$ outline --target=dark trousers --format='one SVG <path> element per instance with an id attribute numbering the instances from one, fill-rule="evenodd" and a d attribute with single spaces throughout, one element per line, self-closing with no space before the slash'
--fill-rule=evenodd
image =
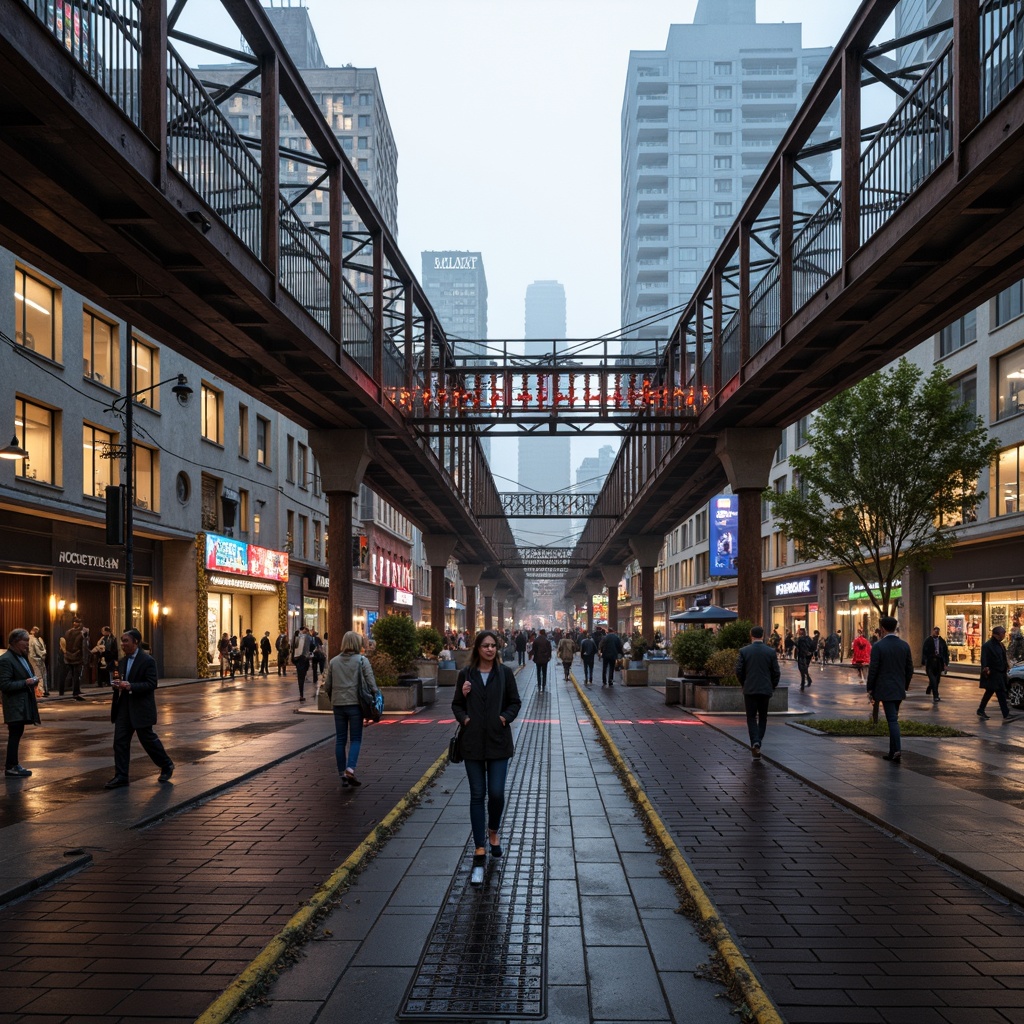
<path id="1" fill-rule="evenodd" d="M 744 700 L 748 730 L 751 745 L 761 745 L 766 731 L 768 708 L 771 696 L 758 694 L 750 695 L 744 694 Z"/>
<path id="2" fill-rule="evenodd" d="M 616 663 L 616 657 L 605 656 L 602 660 L 602 685 L 612 685 L 614 680 L 614 675 Z"/>
<path id="3" fill-rule="evenodd" d="M 465 763 L 470 789 L 470 816 L 475 845 L 479 848 L 487 845 L 486 829 L 499 831 L 505 803 L 505 786 L 509 759 L 485 760 L 471 760 L 467 758 Z"/>
<path id="4" fill-rule="evenodd" d="M 26 723 L 24 722 L 13 722 L 7 723 L 8 733 L 8 741 L 5 762 L 5 769 L 13 768 L 19 764 L 19 749 L 20 741 L 24 732 Z"/>
<path id="5" fill-rule="evenodd" d="M 59 690 L 59 694 L 63 696 L 69 678 L 72 685 L 72 691 L 74 695 L 80 695 L 81 689 L 81 679 L 83 668 L 83 664 L 70 664 L 65 662 L 64 674 L 60 681 Z"/>
<path id="6" fill-rule="evenodd" d="M 584 672 L 584 682 L 593 682 L 594 660 L 594 655 L 588 656 L 581 656 Z"/>
<path id="7" fill-rule="evenodd" d="M 889 749 L 890 755 L 901 751 L 901 738 L 898 717 L 901 700 L 887 700 L 881 701 L 888 727 L 890 744 Z"/>
<path id="8" fill-rule="evenodd" d="M 256 656 L 252 653 L 247 651 L 244 655 L 244 660 L 243 675 L 254 675 L 255 671 L 254 660 Z"/>
<path id="9" fill-rule="evenodd" d="M 809 671 L 809 667 L 810 663 L 808 659 L 797 657 L 797 665 L 800 677 L 801 688 L 811 683 L 811 679 Z"/>
<path id="10" fill-rule="evenodd" d="M 269 653 L 261 654 L 260 673 L 263 677 L 268 675 L 268 669 Z"/>
<path id="11" fill-rule="evenodd" d="M 1007 701 L 1006 688 L 1002 686 L 997 688 L 985 690 L 978 710 L 984 712 L 987 705 L 993 694 L 995 694 L 1003 717 L 1005 718 L 1009 716 L 1010 712 Z"/>
<path id="12" fill-rule="evenodd" d="M 540 663 L 536 663 L 536 667 L 538 686 L 542 689 L 546 688 L 548 662 Z"/>
<path id="13" fill-rule="evenodd" d="M 526 662 L 526 653 L 525 649 L 521 651 L 517 649 L 517 660 L 518 666 L 525 666 Z"/>
<path id="14" fill-rule="evenodd" d="M 278 675 L 287 675 L 287 665 L 288 655 L 286 651 L 278 652 Z"/>
<path id="15" fill-rule="evenodd" d="M 565 680 L 567 683 L 570 679 L 570 676 L 572 661 L 562 661 L 563 666 L 565 675 Z"/>
<path id="16" fill-rule="evenodd" d="M 306 677 L 309 667 L 309 659 L 305 657 L 292 658 L 296 669 L 300 701 L 304 699 L 304 689 Z"/>
<path id="17" fill-rule="evenodd" d="M 926 672 L 929 682 L 928 686 L 926 690 L 926 694 L 931 693 L 936 700 L 939 696 L 939 687 L 943 666 L 941 662 L 937 663 L 929 662 L 926 666 Z"/>
<path id="18" fill-rule="evenodd" d="M 156 765 L 163 770 L 173 764 L 152 726 L 133 727 L 130 718 L 129 697 L 127 693 L 122 692 L 117 702 L 113 744 L 115 777 L 129 779 L 130 765 L 130 747 L 133 734 L 137 734 L 142 747 Z"/>

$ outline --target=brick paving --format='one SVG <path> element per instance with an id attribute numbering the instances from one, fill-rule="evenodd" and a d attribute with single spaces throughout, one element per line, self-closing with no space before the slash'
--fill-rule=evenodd
<path id="1" fill-rule="evenodd" d="M 798 779 L 765 762 L 756 763 L 736 740 L 706 725 L 680 726 L 681 711 L 666 712 L 660 691 L 596 687 L 588 692 L 608 726 L 616 743 L 750 959 L 789 1024 L 882 1024 L 1020 1024 L 1024 1019 L 1024 912 L 828 799 Z M 772 719 L 768 735 L 784 726 Z"/>
<path id="2" fill-rule="evenodd" d="M 91 868 L 0 911 L 0 1024 L 113 1024 L 157 1020 L 171 1024 L 192 1022 L 415 783 L 446 746 L 448 730 L 435 723 L 451 711 L 440 705 L 436 716 L 428 713 L 366 729 L 360 760 L 360 774 L 368 782 L 358 790 L 342 789 L 337 778 L 332 740 L 276 766 L 191 809 L 138 831 L 111 831 L 109 848 L 95 852 Z M 96 800 L 116 799 L 119 793 L 97 794 Z M 415 727 L 433 721 L 433 728 Z"/>

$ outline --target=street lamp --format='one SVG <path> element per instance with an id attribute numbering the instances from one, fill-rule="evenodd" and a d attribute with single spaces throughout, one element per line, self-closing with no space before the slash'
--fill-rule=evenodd
<path id="1" fill-rule="evenodd" d="M 0 458 L 8 460 L 20 460 L 27 459 L 29 455 L 28 451 L 20 445 L 16 432 L 10 444 L 0 450 Z"/>
<path id="2" fill-rule="evenodd" d="M 127 621 L 122 628 L 134 625 L 134 548 L 133 537 L 135 494 L 133 428 L 133 401 L 140 395 L 151 392 L 168 383 L 173 383 L 172 391 L 181 407 L 187 405 L 193 392 L 184 374 L 180 373 L 142 389 L 134 390 L 133 330 L 130 324 L 126 324 L 125 369 L 126 394 L 116 399 L 108 409 L 124 416 L 126 444 L 109 446 L 103 455 L 108 458 L 124 458 L 125 483 L 118 488 L 107 487 L 107 543 L 116 543 L 117 526 L 122 525 L 125 560 L 125 608 Z"/>

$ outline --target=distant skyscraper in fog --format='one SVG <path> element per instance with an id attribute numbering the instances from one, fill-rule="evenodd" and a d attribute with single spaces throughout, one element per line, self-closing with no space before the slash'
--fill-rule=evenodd
<path id="1" fill-rule="evenodd" d="M 425 293 L 455 349 L 460 355 L 475 351 L 482 354 L 483 346 L 469 346 L 455 339 L 483 340 L 487 338 L 487 284 L 481 252 L 451 251 L 423 251 L 422 256 L 422 285 Z"/>
<path id="2" fill-rule="evenodd" d="M 532 435 L 519 439 L 518 476 L 519 490 L 548 493 L 569 492 L 571 483 L 571 443 L 569 437 L 540 437 Z M 536 281 L 527 287 L 525 301 L 525 355 L 538 356 L 551 351 L 553 340 L 564 340 L 566 336 L 566 303 L 564 286 L 555 280 Z M 566 538 L 571 531 L 569 520 L 523 520 L 522 543 L 530 546 L 543 545 L 565 546 L 571 542 Z M 559 344 L 558 351 L 565 347 Z"/>

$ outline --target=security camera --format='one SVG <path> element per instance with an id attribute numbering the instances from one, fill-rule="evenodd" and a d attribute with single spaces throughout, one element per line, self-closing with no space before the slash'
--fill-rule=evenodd
<path id="1" fill-rule="evenodd" d="M 184 374 L 178 374 L 177 383 L 172 387 L 172 391 L 175 395 L 179 404 L 183 407 L 187 405 L 194 390 L 189 386 L 186 378 Z"/>

